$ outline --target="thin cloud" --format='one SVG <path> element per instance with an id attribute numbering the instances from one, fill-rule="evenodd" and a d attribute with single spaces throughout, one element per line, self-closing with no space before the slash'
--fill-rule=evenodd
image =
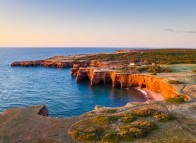
<path id="1" fill-rule="evenodd" d="M 181 30 L 167 29 L 163 29 L 164 31 L 176 33 L 185 33 L 192 34 L 196 34 L 196 31 L 188 30 Z"/>

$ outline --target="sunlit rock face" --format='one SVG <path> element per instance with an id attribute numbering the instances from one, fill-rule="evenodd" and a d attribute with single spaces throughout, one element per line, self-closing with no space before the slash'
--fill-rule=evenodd
<path id="1" fill-rule="evenodd" d="M 127 73 L 118 72 L 114 70 L 116 66 L 118 67 L 122 66 L 120 62 L 101 61 L 95 60 L 74 60 L 74 57 L 52 57 L 54 58 L 43 60 L 31 61 L 27 61 L 15 62 L 10 65 L 13 66 L 25 66 L 23 67 L 34 66 L 54 67 L 61 68 L 71 68 L 71 75 L 76 76 L 76 81 L 79 82 L 83 80 L 89 80 L 91 85 L 93 86 L 101 84 L 110 84 L 115 88 L 124 88 L 137 87 L 146 88 L 153 91 L 161 93 L 165 99 L 171 98 L 179 95 L 179 93 L 176 89 L 175 87 L 168 83 L 165 79 L 150 75 L 133 74 Z"/>
<path id="2" fill-rule="evenodd" d="M 175 87 L 168 83 L 165 79 L 150 75 L 132 74 L 118 73 L 114 71 L 109 70 L 105 70 L 101 69 L 99 70 L 95 68 L 79 68 L 77 72 L 78 73 L 74 73 L 76 76 L 76 81 L 79 82 L 83 80 L 89 80 L 91 85 L 93 86 L 101 84 L 111 84 L 113 88 L 114 87 L 125 88 L 135 87 L 146 88 L 153 91 L 161 93 L 165 100 L 166 99 L 178 96 L 179 94 Z"/>

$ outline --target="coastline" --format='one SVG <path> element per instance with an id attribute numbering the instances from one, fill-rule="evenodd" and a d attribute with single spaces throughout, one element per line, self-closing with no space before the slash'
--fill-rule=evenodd
<path id="1" fill-rule="evenodd" d="M 160 101 L 164 101 L 164 99 L 161 93 L 156 92 L 149 90 L 146 88 L 141 88 L 137 87 L 136 89 L 143 93 L 143 94 L 146 98 L 148 100 Z"/>
<path id="2" fill-rule="evenodd" d="M 133 141 L 134 143 L 157 142 L 176 142 L 191 143 L 195 142 L 196 133 L 195 129 L 196 121 L 195 112 L 196 102 L 193 100 L 186 101 L 181 104 L 169 103 L 165 101 L 165 99 L 178 97 L 180 94 L 183 98 L 188 97 L 194 98 L 194 90 L 195 86 L 193 86 L 188 82 L 182 83 L 178 86 L 180 89 L 175 88 L 178 85 L 170 84 L 165 75 L 161 77 L 161 73 L 157 75 L 145 74 L 135 74 L 113 69 L 117 64 L 121 65 L 121 63 L 83 60 L 75 61 L 75 56 L 72 62 L 67 56 L 65 57 L 58 57 L 57 62 L 55 57 L 46 60 L 22 62 L 16 62 L 11 66 L 42 66 L 60 68 L 72 67 L 71 70 L 71 75 L 76 76 L 76 81 L 79 82 L 83 80 L 89 80 L 92 86 L 97 86 L 100 84 L 109 84 L 114 88 L 135 88 L 141 92 L 148 100 L 145 102 L 128 102 L 125 106 L 113 108 L 111 107 L 105 107 L 95 106 L 93 110 L 85 113 L 79 116 L 60 118 L 52 117 L 48 116 L 48 111 L 45 105 L 27 107 L 25 108 L 14 108 L 6 110 L 0 114 L 0 142 L 6 142 L 4 141 L 25 143 L 43 142 L 51 143 L 55 142 L 60 143 L 68 142 L 70 143 L 85 142 L 89 141 L 78 141 L 76 136 L 74 137 L 71 132 L 73 127 L 84 127 L 86 124 L 85 130 L 75 135 L 85 135 L 82 133 L 86 132 L 88 137 L 91 135 L 96 135 L 96 128 L 94 128 L 96 116 L 99 118 L 110 119 L 110 117 L 115 117 L 116 122 L 108 121 L 105 125 L 116 132 L 115 125 L 121 126 L 121 124 L 128 125 L 129 123 L 124 123 L 122 119 L 116 120 L 116 117 L 125 119 L 126 120 L 131 118 L 130 124 L 135 123 L 140 123 L 144 121 L 147 123 L 151 123 L 157 126 L 156 131 L 151 132 L 148 136 L 142 136 Z M 171 79 L 179 79 L 179 76 L 174 73 L 170 73 Z M 138 110 L 140 115 L 137 116 L 133 113 Z M 107 130 L 104 126 L 100 125 L 98 127 Z M 159 114 L 152 115 L 152 111 Z M 98 141 L 102 141 L 100 137 Z M 180 77 L 186 75 L 182 74 Z M 193 72 L 190 76 L 194 75 Z M 163 121 L 158 121 L 163 119 Z"/>

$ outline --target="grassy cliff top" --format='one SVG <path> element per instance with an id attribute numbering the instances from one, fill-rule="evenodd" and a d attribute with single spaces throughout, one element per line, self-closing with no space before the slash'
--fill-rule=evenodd
<path id="1" fill-rule="evenodd" d="M 102 54 L 104 53 L 93 55 L 88 55 L 80 58 L 80 60 L 92 60 L 111 61 L 120 61 L 128 63 L 133 62 L 143 62 L 143 64 L 149 64 L 153 63 L 162 64 L 196 64 L 196 57 L 195 59 L 196 54 L 196 50 L 194 49 L 151 49 L 149 50 L 141 50 L 133 51 L 122 53 L 118 53 Z"/>

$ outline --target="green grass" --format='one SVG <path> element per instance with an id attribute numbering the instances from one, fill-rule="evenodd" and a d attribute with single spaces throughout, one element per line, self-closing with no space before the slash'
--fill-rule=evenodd
<path id="1" fill-rule="evenodd" d="M 185 101 L 185 99 L 184 98 L 179 96 L 179 97 L 170 98 L 166 99 L 166 102 L 179 104 L 182 103 L 186 102 Z"/>
<path id="2" fill-rule="evenodd" d="M 100 127 L 95 125 L 92 122 L 88 121 L 84 121 L 86 122 L 81 122 L 76 125 L 78 126 L 73 126 L 69 132 L 70 135 L 77 141 L 81 142 L 85 141 L 87 142 L 92 141 L 96 141 L 100 140 L 100 138 L 102 135 L 104 131 L 103 128 Z"/>
<path id="3" fill-rule="evenodd" d="M 150 50 L 138 50 L 137 52 L 133 52 L 116 54 L 106 54 L 108 55 L 102 54 L 92 55 L 81 58 L 79 59 L 92 60 L 111 61 L 121 61 L 128 64 L 132 62 L 139 62 L 141 61 L 145 63 L 143 64 L 149 64 L 153 63 L 160 64 L 196 64 L 196 60 L 195 56 L 196 54 L 196 50 L 192 49 L 152 49 Z"/>
<path id="4" fill-rule="evenodd" d="M 93 121 L 98 124 L 101 125 L 107 125 L 115 122 L 121 117 L 119 116 L 97 116 L 95 117 L 94 117 Z"/>
<path id="5" fill-rule="evenodd" d="M 120 141 L 120 139 L 117 133 L 118 132 L 110 132 L 106 134 L 105 135 L 102 139 L 102 142 L 105 143 L 119 143 Z"/>
<path id="6" fill-rule="evenodd" d="M 162 67 L 158 65 L 151 66 L 151 65 L 149 66 L 127 66 L 120 68 L 117 69 L 120 70 L 123 72 L 132 72 L 139 73 L 143 72 L 158 73 L 167 73 L 172 72 L 172 69 L 168 67 Z"/>
<path id="7" fill-rule="evenodd" d="M 130 124 L 125 125 L 120 127 L 120 131 L 119 133 L 122 139 L 128 141 L 130 141 L 134 139 L 140 138 L 145 136 L 153 130 L 154 130 L 158 128 L 157 125 L 150 121 L 144 120 L 137 120 L 139 121 L 135 121 Z"/>
<path id="8" fill-rule="evenodd" d="M 161 65 L 161 67 L 167 67 L 171 69 L 172 69 L 173 72 L 192 72 L 195 68 L 196 70 L 196 64 L 173 64 L 171 65 Z"/>
<path id="9" fill-rule="evenodd" d="M 150 108 L 139 108 L 126 113 L 121 113 L 117 115 L 111 115 L 110 112 L 105 114 L 109 114 L 107 115 L 99 115 L 86 120 L 84 120 L 73 125 L 69 130 L 68 134 L 75 140 L 79 142 L 85 142 L 83 143 L 94 142 L 113 143 L 126 142 L 130 142 L 146 136 L 152 132 L 154 130 L 158 129 L 158 127 L 155 123 L 154 120 L 150 120 L 148 119 L 153 118 L 160 122 L 168 121 L 174 118 L 170 115 Z"/>
<path id="10" fill-rule="evenodd" d="M 126 114 L 124 114 L 121 119 L 121 122 L 125 123 L 129 123 L 135 120 L 135 117 L 132 115 L 128 113 Z"/>

